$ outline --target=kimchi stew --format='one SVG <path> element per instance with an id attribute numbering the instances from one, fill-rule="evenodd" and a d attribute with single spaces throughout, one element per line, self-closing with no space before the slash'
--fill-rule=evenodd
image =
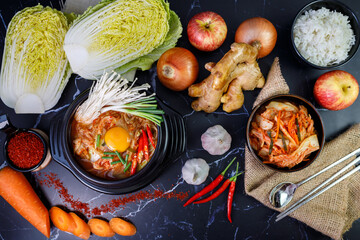
<path id="1" fill-rule="evenodd" d="M 158 132 L 157 125 L 150 120 L 126 113 L 111 110 L 103 113 L 94 120 L 89 125 L 78 121 L 74 118 L 71 125 L 71 135 L 72 145 L 75 155 L 77 161 L 81 164 L 84 169 L 92 174 L 102 178 L 114 180 L 126 178 L 141 170 L 149 161 L 153 155 L 156 147 Z"/>

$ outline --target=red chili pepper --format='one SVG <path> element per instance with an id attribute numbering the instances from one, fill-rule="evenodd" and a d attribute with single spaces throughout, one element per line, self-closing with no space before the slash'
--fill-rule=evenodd
<path id="1" fill-rule="evenodd" d="M 223 179 L 225 174 L 228 169 L 232 164 L 235 161 L 236 157 L 228 164 L 228 165 L 223 172 L 208 185 L 203 189 L 192 197 L 183 205 L 184 207 L 188 205 L 197 199 L 214 189 Z"/>
<path id="2" fill-rule="evenodd" d="M 230 185 L 228 197 L 227 206 L 227 216 L 230 223 L 232 223 L 231 217 L 231 213 L 233 198 L 234 193 L 235 189 L 235 181 L 232 181 Z"/>
<path id="3" fill-rule="evenodd" d="M 228 192 L 227 207 L 227 213 L 228 221 L 229 219 L 230 223 L 232 223 L 231 214 L 231 213 L 233 198 L 235 190 L 236 181 L 237 177 L 235 177 L 235 179 L 230 183 L 229 194 Z M 238 172 L 238 167 L 239 165 L 237 163 L 236 175 Z"/>
<path id="4" fill-rule="evenodd" d="M 143 155 L 144 150 L 143 152 L 144 147 L 143 138 L 144 137 L 140 136 L 138 144 L 137 156 L 137 160 L 139 164 L 142 162 L 143 157 L 144 153 Z"/>
<path id="5" fill-rule="evenodd" d="M 136 173 L 137 165 L 137 154 L 134 154 L 132 159 L 132 163 L 131 168 L 130 176 L 134 175 Z"/>
<path id="6" fill-rule="evenodd" d="M 148 140 L 146 134 L 144 130 L 142 130 L 143 146 L 144 153 L 145 159 L 147 162 L 149 159 L 149 154 L 148 143 L 149 145 Z"/>
<path id="7" fill-rule="evenodd" d="M 204 199 L 194 202 L 194 204 L 198 204 L 207 202 L 212 200 L 218 197 L 222 192 L 226 190 L 226 189 L 229 185 L 231 182 L 231 177 L 230 179 L 226 179 L 226 180 L 220 188 L 211 195 L 208 197 Z"/>
<path id="8" fill-rule="evenodd" d="M 225 191 L 226 189 L 234 179 L 234 178 L 243 173 L 240 173 L 226 180 L 220 188 L 211 195 L 208 197 L 204 199 L 200 200 L 196 202 L 194 202 L 194 204 L 198 204 L 207 202 L 212 200 L 218 197 L 221 193 Z"/>
<path id="9" fill-rule="evenodd" d="M 149 138 L 151 143 L 155 150 L 155 143 L 154 142 L 152 133 L 149 126 L 148 125 L 146 126 L 147 132 L 148 138 Z"/>

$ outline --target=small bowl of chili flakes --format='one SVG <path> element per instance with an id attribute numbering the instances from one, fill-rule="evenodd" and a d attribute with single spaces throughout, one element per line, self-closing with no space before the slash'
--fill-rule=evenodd
<path id="1" fill-rule="evenodd" d="M 45 133 L 38 129 L 17 129 L 9 134 L 8 133 L 7 139 L 4 145 L 5 158 L 9 166 L 15 170 L 22 172 L 32 172 L 40 170 L 47 166 L 51 159 L 51 157 L 48 145 L 48 139 Z"/>

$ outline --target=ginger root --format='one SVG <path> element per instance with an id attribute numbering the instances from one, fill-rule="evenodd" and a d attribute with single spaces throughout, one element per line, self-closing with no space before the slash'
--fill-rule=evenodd
<path id="1" fill-rule="evenodd" d="M 252 90 L 256 88 L 261 88 L 265 85 L 265 80 L 256 61 L 260 45 L 256 42 L 252 45 L 244 43 L 233 43 L 230 49 L 218 63 L 211 62 L 206 64 L 205 67 L 211 74 L 201 82 L 190 86 L 188 90 L 189 96 L 198 98 L 191 105 L 195 111 L 200 111 L 202 110 L 208 113 L 214 112 L 223 102 L 223 110 L 227 112 L 231 112 L 240 108 L 244 102 L 243 90 Z"/>

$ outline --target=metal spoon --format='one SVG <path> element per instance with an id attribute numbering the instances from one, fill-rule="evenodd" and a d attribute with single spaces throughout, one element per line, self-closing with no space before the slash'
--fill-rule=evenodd
<path id="1" fill-rule="evenodd" d="M 292 199 L 297 188 L 317 176 L 335 166 L 348 159 L 353 156 L 358 155 L 356 154 L 360 153 L 360 148 L 350 153 L 344 157 L 333 163 L 332 164 L 313 175 L 302 181 L 297 183 L 285 182 L 281 183 L 274 187 L 270 193 L 269 198 L 269 200 L 273 207 L 277 208 L 281 208 L 287 205 Z"/>

